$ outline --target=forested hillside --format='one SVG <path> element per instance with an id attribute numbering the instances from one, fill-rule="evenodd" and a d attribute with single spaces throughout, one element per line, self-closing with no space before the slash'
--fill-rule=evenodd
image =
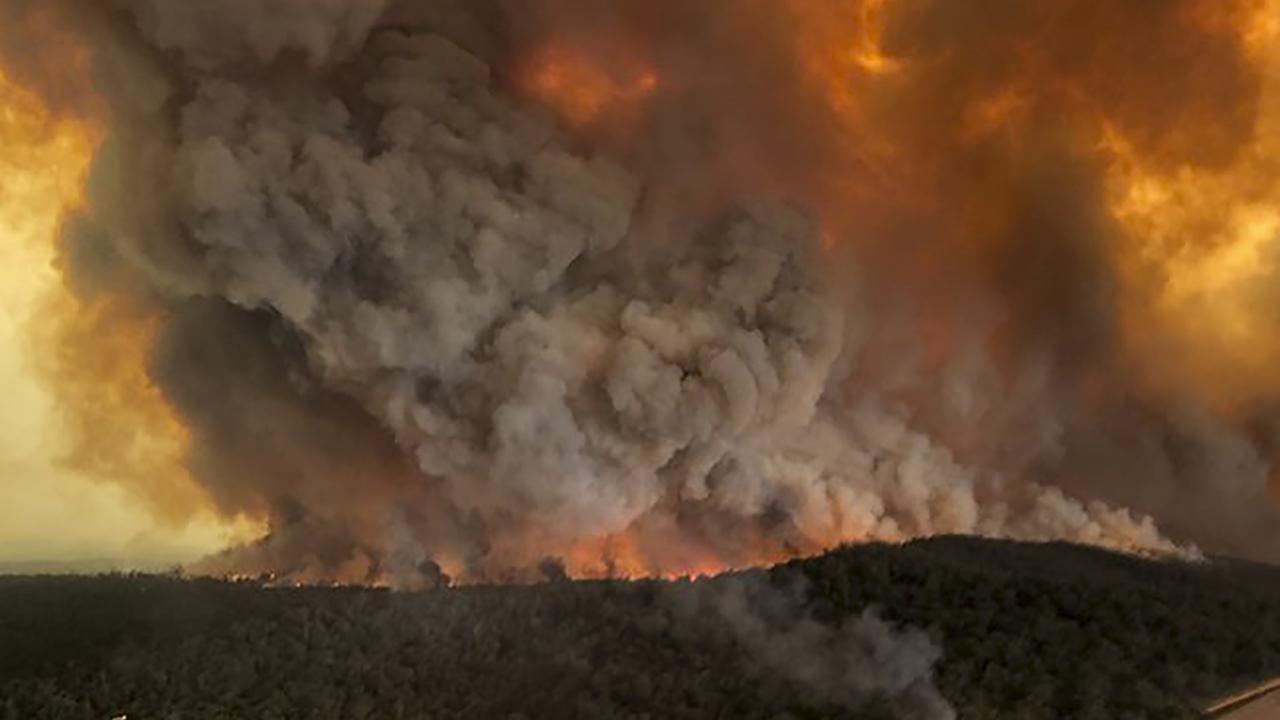
<path id="1" fill-rule="evenodd" d="M 1264 675 L 1280 673 L 1280 573 L 1274 568 L 1223 561 L 1196 563 L 1145 560 L 1066 544 L 1031 545 L 964 538 L 940 538 L 901 545 L 865 545 L 774 568 L 695 582 L 557 582 L 521 587 L 471 587 L 409 593 L 353 588 L 277 588 L 166 576 L 0 577 L 0 717 L 9 718 L 367 718 L 703 718 L 934 718 L 954 711 L 960 718 L 1191 718 L 1204 700 Z"/>
<path id="2" fill-rule="evenodd" d="M 1065 543 L 1023 544 L 968 538 L 937 538 L 899 546 L 873 545 L 843 550 L 786 566 L 813 579 L 814 594 L 839 614 L 872 604 L 882 607 L 885 618 L 928 628 L 945 650 L 936 682 L 964 718 L 1052 718 L 1093 719 L 1194 717 L 1204 701 L 1261 677 L 1280 673 L 1280 568 L 1223 560 L 1199 563 L 1148 560 Z"/>

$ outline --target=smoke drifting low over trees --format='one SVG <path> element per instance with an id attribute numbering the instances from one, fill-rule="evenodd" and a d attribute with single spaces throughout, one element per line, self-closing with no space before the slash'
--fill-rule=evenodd
<path id="1" fill-rule="evenodd" d="M 0 578 L 0 718 L 196 717 L 685 718 L 946 718 L 993 720 L 1008 718 L 1195 718 L 1206 701 L 1280 672 L 1280 617 L 1274 568 L 1241 564 L 1155 562 L 1067 544 L 1032 545 L 942 537 L 901 546 L 863 545 L 773 569 L 693 582 L 555 582 L 534 586 L 474 587 L 405 593 L 361 588 L 264 588 L 255 584 L 147 577 Z"/>

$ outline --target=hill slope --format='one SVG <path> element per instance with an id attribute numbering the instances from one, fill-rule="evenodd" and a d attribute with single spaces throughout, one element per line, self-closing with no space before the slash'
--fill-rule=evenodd
<path id="1" fill-rule="evenodd" d="M 1280 569 L 1225 561 L 1194 564 L 1146 560 L 1065 544 L 1032 545 L 965 538 L 938 538 L 905 544 L 857 546 L 773 568 L 696 582 L 563 582 L 527 587 L 475 587 L 413 593 L 344 588 L 269 589 L 247 584 L 148 576 L 0 578 L 0 718 L 209 717 L 521 717 L 530 718 L 671 717 L 817 718 L 945 717 L 949 712 L 931 690 L 935 686 L 962 718 L 1192 718 L 1201 702 L 1280 668 Z"/>

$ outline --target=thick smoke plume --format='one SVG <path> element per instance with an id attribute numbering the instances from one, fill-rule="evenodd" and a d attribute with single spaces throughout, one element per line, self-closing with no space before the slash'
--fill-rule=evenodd
<path id="1" fill-rule="evenodd" d="M 1232 184 L 1249 182 L 1265 235 L 1254 244 L 1269 251 L 1276 157 L 1255 137 L 1270 98 L 1265 10 L 1256 2 L 1070 0 L 959 5 L 944 0 L 551 3 L 345 0 L 117 0 L 2 3 L 0 53 L 8 73 L 102 134 L 85 210 L 66 226 L 60 251 L 68 286 L 86 303 L 117 303 L 147 318 L 147 373 L 184 426 L 187 470 L 222 513 L 265 518 L 271 534 L 206 563 L 206 570 L 436 583 L 452 578 L 516 579 L 558 562 L 576 575 L 700 572 L 812 552 L 843 542 L 939 533 L 1065 539 L 1160 553 L 1200 546 L 1213 550 L 1273 557 L 1276 512 L 1267 486 L 1277 445 L 1275 393 L 1262 372 L 1275 335 L 1243 286 L 1191 278 L 1226 242 L 1213 217 L 1162 215 L 1198 177 L 1235 202 Z M 30 58 L 71 54 L 86 77 L 61 78 Z M 1264 288 L 1272 257 L 1258 249 L 1248 288 Z M 84 382 L 71 362 L 57 364 L 54 383 Z"/>

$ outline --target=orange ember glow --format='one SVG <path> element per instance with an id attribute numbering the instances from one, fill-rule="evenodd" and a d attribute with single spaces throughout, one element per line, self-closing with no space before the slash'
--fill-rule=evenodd
<path id="1" fill-rule="evenodd" d="M 534 63 L 525 83 L 527 92 L 553 109 L 568 124 L 575 127 L 585 126 L 618 109 L 633 106 L 649 97 L 659 88 L 659 78 L 652 70 L 626 70 L 610 69 L 593 58 L 565 47 L 553 46 L 540 54 Z"/>
<path id="2" fill-rule="evenodd" d="M 633 529 L 620 533 L 577 541 L 563 556 L 566 571 L 571 577 L 633 579 L 654 577 L 668 579 L 705 577 L 728 571 L 787 559 L 791 554 L 778 550 L 771 551 L 763 546 L 737 549 L 734 558 L 726 557 L 701 546 L 687 545 L 672 548 L 668 543 L 657 547 L 649 543 L 640 531 Z"/>

